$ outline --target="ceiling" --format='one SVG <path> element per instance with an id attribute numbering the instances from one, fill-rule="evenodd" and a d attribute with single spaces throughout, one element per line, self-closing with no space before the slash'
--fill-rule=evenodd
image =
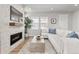
<path id="1" fill-rule="evenodd" d="M 76 4 L 26 4 L 25 7 L 25 11 L 30 12 L 73 12 L 77 10 L 79 10 L 79 5 L 77 6 L 74 5 Z M 52 11 L 51 9 L 52 7 Z M 27 11 L 27 9 L 28 9 L 28 10 Z"/>

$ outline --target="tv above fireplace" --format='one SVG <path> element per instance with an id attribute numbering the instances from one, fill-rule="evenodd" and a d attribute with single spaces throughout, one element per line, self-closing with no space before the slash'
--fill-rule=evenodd
<path id="1" fill-rule="evenodd" d="M 23 14 L 15 8 L 12 6 L 10 6 L 10 20 L 13 21 L 19 22 L 23 20 L 22 17 L 23 19 Z"/>

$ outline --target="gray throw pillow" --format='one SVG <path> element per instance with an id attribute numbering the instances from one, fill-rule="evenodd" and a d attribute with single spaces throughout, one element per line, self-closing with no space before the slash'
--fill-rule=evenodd
<path id="1" fill-rule="evenodd" d="M 70 32 L 72 33 L 68 33 L 67 37 L 70 38 L 75 38 L 79 39 L 78 34 L 74 32 Z"/>
<path id="2" fill-rule="evenodd" d="M 49 33 L 56 34 L 56 29 L 49 29 Z"/>

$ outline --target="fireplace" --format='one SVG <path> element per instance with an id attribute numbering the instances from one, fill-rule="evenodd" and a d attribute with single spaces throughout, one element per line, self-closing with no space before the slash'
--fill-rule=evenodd
<path id="1" fill-rule="evenodd" d="M 20 32 L 18 33 L 12 34 L 10 37 L 10 45 L 13 45 L 14 44 L 21 39 L 22 39 L 22 32 Z"/>

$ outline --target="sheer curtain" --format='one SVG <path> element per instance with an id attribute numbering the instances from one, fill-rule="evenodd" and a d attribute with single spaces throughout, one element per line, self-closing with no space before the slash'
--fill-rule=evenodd
<path id="1" fill-rule="evenodd" d="M 48 31 L 48 18 L 46 17 L 40 17 L 40 25 L 41 35 L 45 36 L 45 38 Z"/>
<path id="2" fill-rule="evenodd" d="M 32 21 L 33 19 L 32 26 L 30 32 L 30 34 L 34 36 L 34 35 L 38 35 L 47 33 L 48 31 L 48 18 L 46 17 L 31 17 Z"/>
<path id="3" fill-rule="evenodd" d="M 30 30 L 29 29 L 29 34 L 32 36 L 39 35 L 40 31 L 39 30 L 39 17 L 31 17 L 31 18 L 33 22 L 32 21 L 32 26 Z"/>

